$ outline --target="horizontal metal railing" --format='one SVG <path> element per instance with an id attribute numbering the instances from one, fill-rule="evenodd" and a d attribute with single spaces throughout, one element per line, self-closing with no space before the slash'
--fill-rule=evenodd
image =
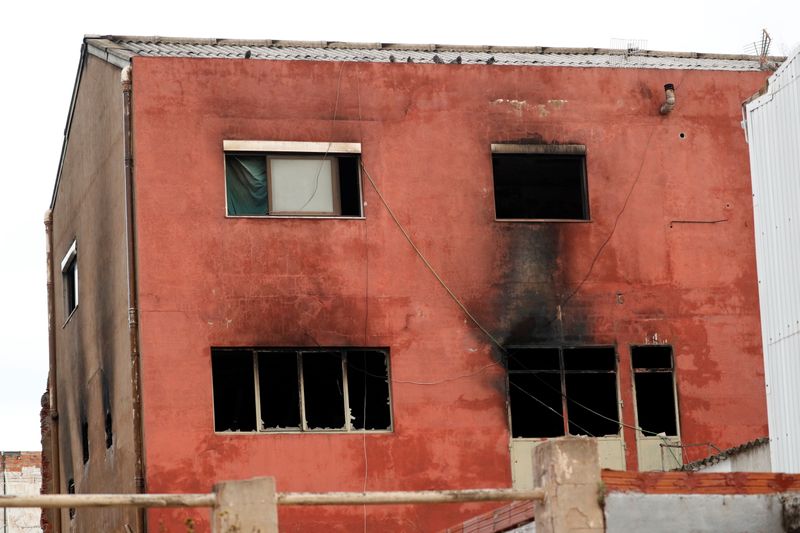
<path id="1" fill-rule="evenodd" d="M 280 505 L 372 505 L 458 503 L 503 501 L 544 500 L 544 491 L 540 489 L 525 490 L 503 489 L 467 489 L 459 490 L 365 492 L 296 493 L 290 492 L 275 493 L 275 504 Z M 135 507 L 148 508 L 171 507 L 214 507 L 217 503 L 217 496 L 213 493 L 207 494 L 72 494 L 19 496 L 11 495 L 0 496 L 0 508 L 67 508 L 90 507 Z"/>

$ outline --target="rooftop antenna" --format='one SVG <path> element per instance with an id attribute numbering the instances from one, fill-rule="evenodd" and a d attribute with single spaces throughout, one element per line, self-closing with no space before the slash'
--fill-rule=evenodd
<path id="1" fill-rule="evenodd" d="M 762 29 L 761 36 L 759 40 L 749 43 L 744 47 L 747 54 L 758 56 L 760 65 L 763 67 L 767 66 L 769 51 L 772 39 L 766 29 Z"/>
<path id="2" fill-rule="evenodd" d="M 615 38 L 611 38 L 611 49 L 623 50 L 625 59 L 626 58 L 632 55 L 636 55 L 647 48 L 647 40 L 641 39 Z"/>

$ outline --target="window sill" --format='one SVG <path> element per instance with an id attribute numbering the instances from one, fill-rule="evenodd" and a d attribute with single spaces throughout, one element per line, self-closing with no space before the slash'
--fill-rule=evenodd
<path id="1" fill-rule="evenodd" d="M 354 430 L 348 431 L 343 429 L 341 430 L 328 429 L 324 430 L 311 430 L 307 431 L 289 430 L 255 431 L 215 431 L 214 434 L 226 436 L 235 435 L 242 435 L 246 436 L 255 435 L 317 435 L 322 434 L 351 435 L 388 434 L 393 434 L 394 430 Z"/>
<path id="2" fill-rule="evenodd" d="M 78 308 L 77 304 L 66 318 L 62 326 L 62 329 L 65 328 L 70 321 L 73 316 L 75 315 Z"/>
<path id="3" fill-rule="evenodd" d="M 528 219 L 494 218 L 495 222 L 508 223 L 554 223 L 590 223 L 593 221 L 590 219 Z"/>
<path id="4" fill-rule="evenodd" d="M 312 215 L 225 215 L 225 219 L 292 219 L 315 220 L 366 220 L 366 216 L 332 216 L 324 215 L 320 216 Z"/>
<path id="5" fill-rule="evenodd" d="M 512 437 L 512 441 L 517 442 L 541 442 L 558 438 L 562 438 L 566 436 L 573 437 L 580 437 L 580 435 L 559 435 L 561 436 L 547 437 Z M 621 439 L 622 437 L 621 433 L 619 434 L 612 434 L 595 437 L 591 437 L 599 440 L 612 440 Z"/>

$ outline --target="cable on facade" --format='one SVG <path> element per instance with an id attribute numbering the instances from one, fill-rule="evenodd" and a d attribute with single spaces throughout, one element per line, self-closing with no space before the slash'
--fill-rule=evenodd
<path id="1" fill-rule="evenodd" d="M 416 245 L 408 232 L 396 216 L 388 204 L 362 160 L 361 167 L 370 184 L 397 227 L 423 263 L 462 311 L 473 323 L 479 330 L 483 332 L 502 353 L 509 357 L 514 357 L 508 351 L 471 313 L 441 277 Z M 561 396 L 597 416 L 620 425 L 621 426 L 654 436 L 661 436 L 657 433 L 645 430 L 640 427 L 626 424 L 621 421 L 610 418 L 572 399 L 565 392 L 558 390 Z M 427 382 L 392 380 L 397 383 L 406 383 L 420 385 L 434 385 L 473 376 L 492 366 L 497 366 L 501 362 L 493 362 L 473 372 L 454 377 L 436 381 Z M 637 176 L 626 197 L 626 201 L 619 213 L 616 220 L 618 221 L 626 205 L 641 174 L 645 159 L 644 155 Z M 646 145 L 648 147 L 655 129 L 652 129 Z M 613 230 L 605 242 L 609 241 L 613 234 Z M 576 293 L 583 281 L 572 294 Z M 595 257 L 599 257 L 601 247 Z M 588 279 L 589 271 L 583 280 Z M 518 362 L 518 358 L 513 358 Z M 541 402 L 538 398 L 534 399 Z"/>
<path id="2" fill-rule="evenodd" d="M 629 201 L 640 179 L 646 159 L 651 141 L 656 129 L 655 125 L 651 130 L 648 136 L 636 176 L 626 195 L 622 205 L 615 218 L 611 230 L 606 238 L 598 248 L 592 260 L 586 273 L 578 284 L 561 302 L 562 307 L 567 304 L 582 287 L 590 276 L 601 254 L 614 235 L 620 219 L 627 207 Z M 552 319 L 551 323 L 557 319 Z"/>
<path id="3" fill-rule="evenodd" d="M 315 181 L 314 188 L 309 197 L 305 202 L 297 211 L 303 211 L 306 206 L 312 201 L 318 190 L 320 174 L 329 154 L 330 149 L 332 145 L 332 141 L 329 141 L 318 168 L 315 177 Z M 331 128 L 329 138 L 333 139 L 333 134 L 338 110 L 342 75 L 345 63 L 342 62 L 339 72 L 337 81 L 335 101 L 334 106 L 331 123 Z"/>

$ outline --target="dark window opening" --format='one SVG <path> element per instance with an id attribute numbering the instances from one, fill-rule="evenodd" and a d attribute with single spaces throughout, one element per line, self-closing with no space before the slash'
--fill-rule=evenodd
<path id="1" fill-rule="evenodd" d="M 646 370 L 651 369 L 663 369 L 669 371 L 673 369 L 672 358 L 672 346 L 656 345 L 651 346 L 632 346 L 631 352 L 633 368 Z"/>
<path id="2" fill-rule="evenodd" d="M 62 278 L 64 297 L 64 306 L 65 320 L 69 318 L 78 305 L 78 277 L 77 248 L 76 241 L 73 241 L 61 264 Z"/>
<path id="3" fill-rule="evenodd" d="M 253 366 L 253 353 L 248 350 L 228 350 L 217 352 L 212 352 L 212 366 L 215 431 L 256 431 L 256 420 Z"/>
<path id="4" fill-rule="evenodd" d="M 89 459 L 89 426 L 87 421 L 81 423 L 82 456 L 84 464 L 88 463 Z"/>
<path id="5" fill-rule="evenodd" d="M 594 436 L 617 435 L 620 429 L 616 374 L 616 353 L 614 347 L 574 347 L 552 348 L 513 347 L 508 349 L 509 397 L 512 434 L 513 438 L 545 438 L 561 436 L 565 434 Z"/>
<path id="6" fill-rule="evenodd" d="M 521 153 L 495 153 L 492 157 L 496 219 L 589 220 L 589 215 L 584 154 Z"/>
<path id="7" fill-rule="evenodd" d="M 212 352 L 212 368 L 214 391 L 215 431 L 391 431 L 391 419 L 388 358 L 387 350 L 326 348 L 312 349 L 236 349 L 214 348 Z M 240 420 L 254 420 L 249 424 L 242 424 Z"/>
<path id="8" fill-rule="evenodd" d="M 74 479 L 70 478 L 67 483 L 67 494 L 75 494 L 75 486 Z M 76 508 L 69 508 L 68 512 L 70 520 L 74 519 L 76 514 Z"/>
<path id="9" fill-rule="evenodd" d="M 344 429 L 345 423 L 344 400 L 344 385 L 341 354 L 337 352 L 307 352 L 302 354 L 303 382 L 303 389 L 305 401 L 305 416 L 308 429 Z"/>
<path id="10" fill-rule="evenodd" d="M 516 438 L 542 438 L 563 436 L 565 432 L 562 415 L 563 411 L 561 389 L 561 378 L 559 373 L 533 375 L 532 373 L 509 374 L 510 388 L 510 403 L 512 423 L 512 436 Z"/>
<path id="11" fill-rule="evenodd" d="M 560 371 L 560 348 L 513 348 L 508 350 L 508 367 L 509 371 L 520 370 L 545 370 Z"/>
<path id="12" fill-rule="evenodd" d="M 616 354 L 613 348 L 603 347 L 569 347 L 563 349 L 564 367 L 565 371 L 614 371 L 616 367 Z"/>
<path id="13" fill-rule="evenodd" d="M 110 410 L 107 410 L 105 416 L 105 439 L 106 449 L 111 448 L 113 441 L 113 432 L 112 415 Z"/>
<path id="14" fill-rule="evenodd" d="M 673 365 L 672 346 L 631 346 L 631 353 L 634 371 L 634 382 L 638 425 L 643 429 L 646 435 L 662 433 L 671 436 L 677 436 L 677 416 L 675 398 L 674 369 Z"/>
<path id="15" fill-rule="evenodd" d="M 269 352 L 258 354 L 259 384 L 262 428 L 291 429 L 297 430 L 301 428 L 300 397 L 298 373 L 298 354 L 294 352 Z"/>
<path id="16" fill-rule="evenodd" d="M 338 154 L 250 153 L 225 153 L 227 212 L 229 216 L 262 216 L 275 215 L 360 217 L 362 213 L 359 156 Z"/>
<path id="17" fill-rule="evenodd" d="M 565 388 L 567 396 L 567 409 L 570 434 L 599 436 L 619 434 L 619 427 L 616 377 L 615 373 L 565 373 Z"/>
<path id="18" fill-rule="evenodd" d="M 354 351 L 347 352 L 348 394 L 349 398 L 350 414 L 353 428 L 359 430 L 385 430 L 391 426 L 389 406 L 388 360 L 385 353 L 380 351 Z"/>

